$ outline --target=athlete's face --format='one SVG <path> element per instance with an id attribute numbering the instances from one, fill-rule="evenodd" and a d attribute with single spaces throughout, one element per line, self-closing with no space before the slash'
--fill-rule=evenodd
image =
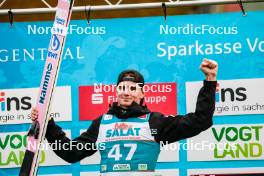
<path id="1" fill-rule="evenodd" d="M 139 84 L 129 81 L 122 81 L 124 82 L 120 82 L 117 87 L 117 99 L 118 105 L 124 108 L 125 108 L 129 106 L 133 103 L 133 101 L 139 104 L 140 104 L 141 99 L 144 98 L 144 93 L 142 89 Z"/>

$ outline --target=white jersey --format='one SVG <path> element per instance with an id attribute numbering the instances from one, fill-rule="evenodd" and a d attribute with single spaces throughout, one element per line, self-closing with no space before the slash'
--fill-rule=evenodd
<path id="1" fill-rule="evenodd" d="M 100 171 L 103 176 L 109 175 L 113 176 L 117 175 L 120 176 L 122 175 L 127 176 L 150 175 L 154 173 L 155 167 L 160 151 L 160 147 L 151 134 L 151 130 L 149 124 L 149 114 L 139 117 L 124 119 L 119 119 L 113 115 L 105 114 L 102 118 L 99 131 L 97 142 L 99 146 L 105 145 L 104 150 L 100 150 L 101 156 L 101 167 Z"/>

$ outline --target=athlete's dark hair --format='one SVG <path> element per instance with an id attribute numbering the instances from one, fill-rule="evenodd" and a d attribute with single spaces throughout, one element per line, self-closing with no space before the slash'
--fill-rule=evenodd
<path id="1" fill-rule="evenodd" d="M 125 81 L 131 81 L 137 83 L 139 83 L 140 86 L 143 87 L 145 82 L 144 81 L 144 76 L 143 78 L 142 74 L 135 70 L 131 69 L 127 70 L 125 70 L 120 73 L 117 80 L 117 86 L 120 82 Z"/>

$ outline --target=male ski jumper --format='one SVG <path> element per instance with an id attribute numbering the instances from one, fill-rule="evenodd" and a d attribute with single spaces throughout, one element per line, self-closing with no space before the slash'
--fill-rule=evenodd
<path id="1" fill-rule="evenodd" d="M 100 169 L 101 175 L 112 176 L 121 176 L 154 175 L 154 170 L 160 151 L 160 142 L 167 143 L 171 143 L 194 136 L 207 129 L 212 126 L 212 119 L 215 107 L 215 101 L 216 81 L 207 81 L 205 80 L 198 96 L 195 112 L 184 115 L 170 116 L 165 117 L 162 113 L 156 112 L 150 112 L 146 106 L 134 102 L 127 108 L 120 107 L 117 103 L 113 103 L 107 113 L 94 120 L 89 128 L 77 138 L 71 140 L 65 136 L 65 134 L 59 126 L 57 126 L 52 118 L 49 122 L 46 135 L 47 140 L 51 143 L 58 141 L 62 144 L 68 144 L 73 143 L 78 144 L 98 144 L 96 145 L 104 144 L 105 148 L 100 150 L 101 158 Z M 97 150 L 92 148 L 89 150 L 86 149 L 80 150 L 73 146 L 72 150 L 54 150 L 56 154 L 67 162 L 74 163 L 94 154 Z M 124 72 L 119 76 L 117 84 L 123 81 L 129 81 L 144 84 L 144 79 L 140 74 L 138 79 L 131 77 L 127 78 L 121 76 Z"/>

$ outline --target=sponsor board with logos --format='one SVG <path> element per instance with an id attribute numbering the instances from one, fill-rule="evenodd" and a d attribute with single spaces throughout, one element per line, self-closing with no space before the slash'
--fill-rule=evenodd
<path id="1" fill-rule="evenodd" d="M 88 26 L 85 20 L 72 20 L 68 30 L 68 43 L 63 53 L 61 69 L 58 79 L 58 85 L 68 85 L 72 87 L 72 98 L 66 98 L 66 93 L 54 103 L 56 107 L 51 111 L 56 122 L 61 121 L 68 121 L 57 123 L 63 128 L 72 130 L 72 133 L 77 134 L 90 123 L 83 120 L 91 120 L 107 111 L 109 102 L 113 102 L 116 97 L 106 91 L 87 86 L 95 83 L 114 84 L 120 71 L 129 68 L 133 68 L 141 72 L 148 83 L 176 84 L 175 95 L 168 93 L 160 95 L 154 91 L 155 96 L 147 99 L 147 103 L 155 105 L 159 103 L 157 110 L 148 105 L 152 111 L 160 111 L 167 115 L 194 111 L 197 95 L 202 83 L 193 82 L 189 84 L 189 81 L 198 81 L 204 78 L 198 67 L 204 57 L 215 60 L 219 63 L 219 72 L 218 76 L 220 89 L 216 93 L 216 116 L 237 115 L 213 118 L 216 123 L 227 124 L 225 128 L 234 126 L 235 128 L 221 129 L 215 123 L 215 131 L 210 129 L 200 134 L 200 138 L 197 138 L 196 143 L 206 140 L 212 140 L 214 144 L 223 141 L 236 143 L 238 148 L 230 150 L 230 144 L 225 145 L 226 150 L 222 151 L 218 148 L 210 153 L 206 151 L 183 151 L 182 147 L 179 152 L 166 152 L 167 156 L 161 153 L 158 161 L 168 161 L 170 156 L 172 162 L 160 163 L 158 169 L 172 169 L 179 166 L 180 173 L 185 174 L 188 168 L 206 168 L 208 162 L 192 162 L 203 158 L 207 161 L 229 160 L 216 166 L 225 168 L 235 166 L 240 167 L 263 166 L 263 156 L 261 151 L 263 129 L 257 126 L 264 123 L 262 104 L 263 100 L 262 90 L 263 84 L 263 46 L 263 29 L 258 27 L 263 25 L 263 18 L 264 12 L 248 12 L 246 19 L 239 13 L 194 15 L 182 16 L 170 16 L 170 23 L 164 24 L 163 17 L 157 17 L 121 19 L 93 20 L 92 25 Z M 9 23 L 0 24 L 0 34 L 4 42 L 0 42 L 0 89 L 14 89 L 19 90 L 24 87 L 36 87 L 39 83 L 44 63 L 47 55 L 55 61 L 58 57 L 56 55 L 61 46 L 57 39 L 66 30 L 60 27 L 66 22 L 57 17 L 53 32 L 51 22 L 27 23 L 17 23 L 15 28 L 9 29 Z M 6 100 L 14 96 L 5 92 L 0 95 L 0 132 L 10 134 L 16 131 L 26 131 L 30 123 L 30 119 L 22 120 L 29 116 L 30 110 L 7 113 Z M 50 159 L 54 166 L 42 168 L 42 174 L 46 173 L 58 175 L 52 172 L 63 169 L 64 173 L 79 176 L 81 172 L 97 171 L 98 166 L 85 166 L 79 163 L 65 166 L 56 166 L 57 162 L 54 152 Z M 11 153 L 17 149 L 1 151 L 3 147 L 8 146 L 5 139 L 0 140 L 1 164 L 10 161 L 9 165 L 17 162 L 17 158 L 23 154 Z M 12 108 L 28 108 L 28 100 L 23 93 L 18 100 L 12 99 Z M 11 175 L 19 169 L 15 167 L 0 170 L 0 175 Z M 99 163 L 99 152 L 92 156 L 85 159 Z M 47 78 L 54 66 L 49 64 L 45 69 Z M 14 147 L 20 147 L 16 143 L 17 137 L 13 137 Z M 245 125 L 236 126 L 227 123 L 240 123 Z M 52 42 L 53 47 L 48 50 L 47 45 Z M 45 100 L 45 89 L 43 89 L 43 100 Z M 53 35 L 52 41 L 49 41 L 50 35 Z M 71 99 L 73 100 L 73 110 L 71 106 Z M 31 107 L 36 103 L 30 101 Z M 72 110 L 75 118 L 71 118 Z M 205 26 L 208 31 L 202 31 Z M 84 98 L 80 101 L 78 95 Z M 215 162 L 210 162 L 213 168 Z M 202 32 L 196 35 L 195 31 Z M 155 88 L 156 84 L 150 84 Z M 37 90 L 33 95 L 37 96 Z M 187 96 L 187 108 L 185 102 Z M 169 97 L 173 97 L 171 103 Z M 179 143 L 185 145 L 184 141 Z M 164 156 L 164 160 L 159 159 Z"/>
<path id="2" fill-rule="evenodd" d="M 23 89 L 0 89 L 0 119 L 1 125 L 10 124 L 16 124 L 31 123 L 30 117 L 31 109 L 36 105 L 36 101 L 39 88 L 27 88 Z M 57 121 L 71 121 L 72 119 L 71 89 L 70 86 L 66 86 L 62 87 L 56 87 L 50 109 L 50 117 L 52 117 Z"/>
<path id="3" fill-rule="evenodd" d="M 147 175 L 148 176 L 179 176 L 179 170 L 177 169 L 161 169 L 157 170 L 154 170 L 156 171 L 152 174 L 147 174 Z M 100 173 L 98 172 L 80 172 L 80 176 L 88 176 L 86 175 L 100 176 Z M 133 174 L 133 176 L 146 176 L 146 173 L 145 175 L 144 172 L 142 173 Z M 129 176 L 131 174 L 127 173 L 125 173 Z"/>
<path id="4" fill-rule="evenodd" d="M 0 168 L 9 168 L 20 167 L 22 163 L 24 156 L 27 143 L 27 132 L 11 132 L 9 133 L 0 133 Z M 40 146 L 41 149 L 43 149 L 40 153 L 40 166 L 48 166 L 65 165 L 69 165 L 69 163 L 65 162 L 54 153 L 51 148 L 47 142 L 48 141 L 44 141 L 43 145 Z M 65 130 L 65 132 L 68 137 L 72 134 L 70 130 Z M 54 144 L 52 147 L 60 147 L 59 145 L 55 146 Z"/>
<path id="5" fill-rule="evenodd" d="M 115 85 L 107 85 L 97 84 L 99 85 L 87 86 L 79 86 L 79 116 L 80 120 L 92 120 L 103 114 L 107 112 L 109 105 L 116 101 L 116 94 L 115 89 L 116 89 Z M 146 97 L 145 98 L 145 102 L 148 107 L 151 111 L 160 111 L 166 115 L 177 114 L 177 109 L 176 98 L 177 94 L 176 83 L 154 83 L 152 84 L 146 84 L 144 87 Z"/>
<path id="6" fill-rule="evenodd" d="M 216 107 L 214 115 L 220 116 L 221 115 L 232 115 L 255 114 L 264 114 L 264 94 L 261 94 L 262 90 L 264 86 L 264 78 L 259 78 L 255 79 L 248 79 L 226 80 L 218 80 L 218 87 L 216 93 Z M 195 110 L 196 96 L 197 98 L 199 90 L 202 86 L 202 82 L 186 82 L 186 98 L 187 112 L 191 112 Z"/>
<path id="7" fill-rule="evenodd" d="M 264 174 L 264 167 L 250 167 L 246 168 L 222 168 L 210 169 L 212 168 L 204 169 L 189 169 L 188 172 L 188 176 L 244 176 L 242 175 L 251 176 L 263 176 Z"/>
<path id="8" fill-rule="evenodd" d="M 264 155 L 263 151 L 264 147 L 264 124 L 244 124 L 234 125 L 228 124 L 226 125 L 215 125 L 206 131 L 203 132 L 198 136 L 187 139 L 187 142 L 189 147 L 187 151 L 188 161 L 207 161 L 230 160 L 264 160 Z"/>

